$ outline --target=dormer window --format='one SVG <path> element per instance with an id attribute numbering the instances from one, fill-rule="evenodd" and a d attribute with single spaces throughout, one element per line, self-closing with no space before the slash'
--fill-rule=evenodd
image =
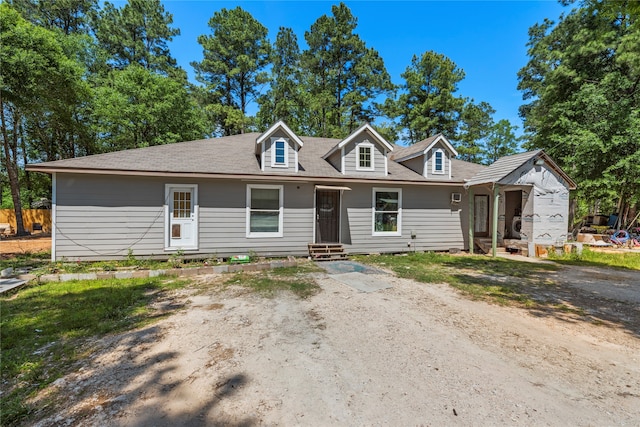
<path id="1" fill-rule="evenodd" d="M 368 142 L 363 142 L 357 145 L 357 159 L 356 170 L 363 170 L 370 171 L 374 170 L 374 145 Z"/>
<path id="2" fill-rule="evenodd" d="M 437 174 L 444 174 L 444 151 L 441 149 L 437 149 L 433 151 L 432 166 L 432 173 Z"/>
<path id="3" fill-rule="evenodd" d="M 271 165 L 273 167 L 288 167 L 288 157 L 287 142 L 283 139 L 278 139 L 273 142 L 271 153 L 272 154 Z"/>

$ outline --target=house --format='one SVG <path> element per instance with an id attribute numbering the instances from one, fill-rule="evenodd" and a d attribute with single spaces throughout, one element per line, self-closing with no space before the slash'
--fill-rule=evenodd
<path id="1" fill-rule="evenodd" d="M 497 205 L 500 213 L 497 224 L 500 238 L 505 238 L 504 226 L 517 215 L 534 215 L 520 234 L 521 238 L 536 239 L 544 226 L 552 225 L 548 232 L 551 241 L 566 233 L 567 195 L 573 183 L 543 152 L 535 152 L 512 156 L 513 160 L 495 162 L 500 168 L 487 167 L 454 159 L 457 151 L 441 133 L 409 147 L 401 147 L 388 142 L 367 123 L 343 140 L 297 136 L 284 122 L 279 122 L 263 133 L 252 133 L 122 151 L 30 165 L 27 170 L 52 174 L 52 259 L 96 260 L 124 258 L 129 253 L 143 257 L 166 257 L 178 251 L 188 256 L 225 256 L 252 251 L 264 256 L 306 255 L 310 243 L 340 243 L 348 253 L 462 250 L 472 249 L 475 236 L 488 235 L 492 227 L 488 219 Z M 536 167 L 548 171 L 566 189 L 559 198 L 552 197 L 554 209 L 542 209 L 549 197 L 529 202 L 537 187 L 545 190 L 548 178 L 526 173 Z M 561 214 L 563 221 L 547 218 L 549 214 Z M 503 204 L 490 202 L 491 197 L 503 200 Z M 496 187 L 504 192 L 495 196 Z"/>

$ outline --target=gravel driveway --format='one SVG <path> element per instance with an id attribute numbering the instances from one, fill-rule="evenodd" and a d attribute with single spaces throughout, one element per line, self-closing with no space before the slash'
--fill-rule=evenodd
<path id="1" fill-rule="evenodd" d="M 392 287 L 365 293 L 332 279 L 327 273 L 314 274 L 323 291 L 302 301 L 287 292 L 268 299 L 240 287 L 221 289 L 219 276 L 200 276 L 198 288 L 181 291 L 157 307 L 184 304 L 184 309 L 152 326 L 134 332 L 108 337 L 96 344 L 97 351 L 76 372 L 56 382 L 48 395 L 57 402 L 56 414 L 40 421 L 40 425 L 166 426 L 233 425 L 308 425 L 312 426 L 353 425 L 555 425 L 560 426 L 637 425 L 640 418 L 640 335 L 627 327 L 566 318 L 468 300 L 446 285 L 424 284 L 383 274 L 370 276 L 387 282 Z M 610 292 L 585 279 L 594 278 L 594 271 L 573 271 L 575 285 L 609 301 Z M 615 294 L 637 302 L 638 272 L 621 278 Z"/>

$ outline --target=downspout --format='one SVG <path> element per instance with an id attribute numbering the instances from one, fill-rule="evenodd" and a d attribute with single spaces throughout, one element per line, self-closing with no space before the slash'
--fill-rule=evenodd
<path id="1" fill-rule="evenodd" d="M 495 257 L 497 256 L 497 237 L 498 221 L 499 199 L 499 185 L 494 183 L 493 194 L 493 211 L 492 242 L 492 256 Z"/>
<path id="2" fill-rule="evenodd" d="M 468 232 L 469 240 L 469 253 L 472 254 L 474 253 L 474 196 L 474 192 L 471 186 L 468 193 L 469 201 L 469 228 Z"/>

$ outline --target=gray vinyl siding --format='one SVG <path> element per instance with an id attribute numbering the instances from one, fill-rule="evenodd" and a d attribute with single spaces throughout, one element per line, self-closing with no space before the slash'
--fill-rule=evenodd
<path id="1" fill-rule="evenodd" d="M 57 176 L 56 235 L 56 258 L 92 260 L 103 259 L 117 259 L 126 257 L 130 247 L 136 257 L 167 257 L 171 252 L 165 251 L 165 219 L 164 206 L 165 184 L 198 184 L 199 228 L 198 251 L 184 251 L 188 254 L 210 254 L 224 257 L 251 251 L 267 256 L 305 255 L 313 236 L 313 184 L 284 184 L 283 237 L 246 238 L 246 194 L 248 182 L 233 180 L 188 180 L 182 179 L 61 174 Z"/>
<path id="2" fill-rule="evenodd" d="M 59 173 L 57 178 L 55 243 L 57 259 L 78 260 L 120 259 L 126 257 L 130 248 L 136 257 L 167 257 L 173 252 L 165 251 L 165 225 L 164 200 L 166 184 L 198 184 L 198 249 L 185 251 L 186 255 L 223 257 L 253 251 L 262 256 L 307 255 L 307 244 L 313 242 L 314 212 L 314 183 L 272 183 L 283 186 L 283 237 L 246 237 L 246 201 L 247 187 L 251 182 L 227 179 L 184 179 L 67 174 Z M 442 188 L 430 186 L 384 186 L 388 188 L 402 188 L 402 236 L 372 236 L 372 188 L 376 185 L 366 184 L 353 184 L 350 191 L 344 191 L 342 199 L 341 236 L 346 251 L 351 253 L 396 252 L 468 248 L 466 241 L 467 232 L 466 201 L 454 206 L 449 203 L 451 191 L 464 192 L 459 187 Z M 407 247 L 413 230 L 416 234 L 413 247 Z"/>
<path id="3" fill-rule="evenodd" d="M 460 249 L 468 249 L 467 239 L 468 233 L 468 203 L 465 196 L 462 202 L 456 205 L 450 204 L 451 192 L 465 192 L 460 188 L 448 188 L 425 186 L 387 186 L 383 188 L 402 188 L 402 217 L 401 236 L 372 236 L 373 221 L 372 216 L 372 185 L 353 185 L 352 191 L 344 192 L 342 215 L 342 239 L 347 251 L 353 253 L 378 253 L 416 251 Z M 416 240 L 411 239 L 412 230 L 416 235 Z M 412 247 L 408 246 L 408 241 L 412 241 Z"/>
<path id="4" fill-rule="evenodd" d="M 427 159 L 423 176 L 427 178 L 449 180 L 449 174 L 451 153 L 447 149 L 443 144 L 439 143 L 433 147 L 426 153 Z M 434 174 L 433 171 L 434 153 L 437 149 L 441 149 L 444 154 L 443 163 L 444 169 L 444 173 L 438 173 Z"/>
<path id="5" fill-rule="evenodd" d="M 130 247 L 134 254 L 162 254 L 164 245 L 164 213 L 163 200 L 165 191 L 163 182 L 144 177 L 136 178 L 134 182 L 131 178 L 116 176 L 79 175 L 61 173 L 57 175 L 56 225 L 55 229 L 56 259 L 114 259 L 126 256 Z"/>
<path id="6" fill-rule="evenodd" d="M 281 131 L 276 132 L 269 138 L 264 141 L 265 146 L 264 167 L 265 172 L 274 173 L 288 173 L 295 172 L 296 168 L 296 151 L 297 147 L 296 143 L 289 138 L 285 133 Z M 272 151 L 274 148 L 273 142 L 278 139 L 283 139 L 287 142 L 286 146 L 288 159 L 288 167 L 271 167 Z"/>
<path id="7" fill-rule="evenodd" d="M 422 175 L 424 174 L 424 157 L 425 156 L 421 155 L 420 156 L 407 160 L 401 163 L 401 164 L 419 174 Z"/>
<path id="8" fill-rule="evenodd" d="M 354 174 L 385 177 L 385 157 L 383 149 L 373 138 L 367 138 L 367 133 L 359 135 L 354 141 L 352 141 L 344 147 L 344 166 L 346 175 Z M 372 154 L 374 170 L 369 171 L 357 169 L 358 159 L 358 150 L 356 149 L 357 145 L 364 142 L 368 142 L 373 145 Z"/>

